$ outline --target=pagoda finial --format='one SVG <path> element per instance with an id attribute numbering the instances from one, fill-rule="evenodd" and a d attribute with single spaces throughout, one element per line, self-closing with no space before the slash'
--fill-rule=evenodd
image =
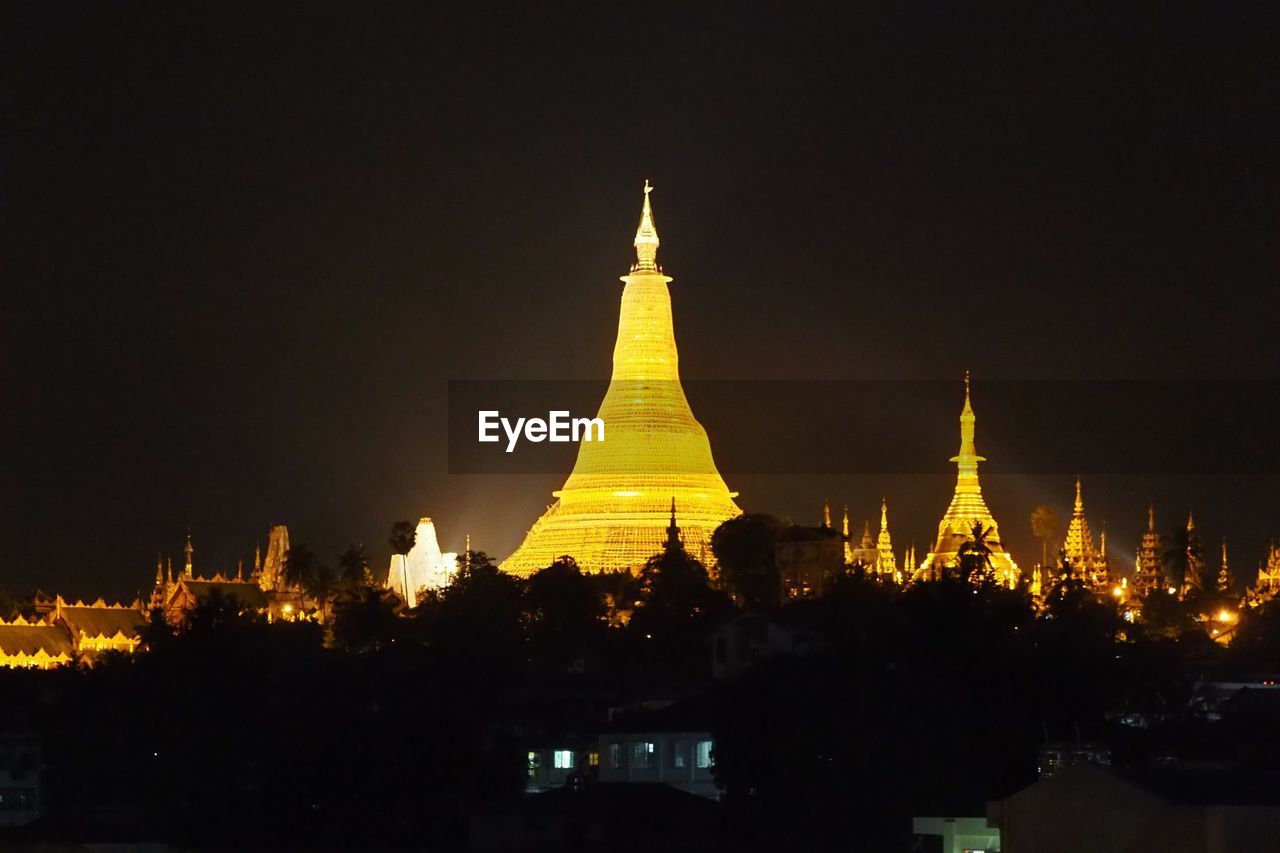
<path id="1" fill-rule="evenodd" d="M 673 495 L 671 503 L 671 508 L 670 521 L 667 532 L 667 538 L 665 546 L 668 550 L 682 548 L 683 544 L 680 537 L 680 531 L 677 524 L 676 513 L 676 505 L 675 498 Z"/>
<path id="2" fill-rule="evenodd" d="M 1189 532 L 1190 531 L 1195 529 L 1195 524 L 1193 515 L 1193 511 L 1189 510 L 1188 514 L 1188 518 L 1186 528 Z"/>
<path id="3" fill-rule="evenodd" d="M 965 376 L 965 396 L 963 408 L 959 419 L 961 430 L 961 443 L 959 453 L 949 461 L 958 463 L 961 480 L 976 483 L 977 471 L 977 463 L 986 460 L 977 454 L 974 441 L 976 417 L 971 404 L 970 391 L 970 378 L 969 373 L 966 369 Z"/>
<path id="4" fill-rule="evenodd" d="M 166 565 L 167 576 L 166 584 L 173 584 L 172 561 L 170 556 L 166 556 Z"/>
<path id="5" fill-rule="evenodd" d="M 831 519 L 829 502 L 824 500 L 822 522 L 822 526 L 825 528 L 831 528 Z"/>
<path id="6" fill-rule="evenodd" d="M 1080 476 L 1077 475 L 1075 486 L 1075 502 L 1074 506 L 1076 511 L 1082 511 L 1083 509 L 1081 482 Z"/>
<path id="7" fill-rule="evenodd" d="M 634 244 L 637 255 L 637 262 L 633 271 L 644 271 L 657 272 L 656 255 L 660 243 L 657 231 L 653 219 L 651 205 L 649 196 L 653 188 L 646 179 L 644 187 L 644 199 L 641 218 L 635 237 Z"/>
<path id="8" fill-rule="evenodd" d="M 163 567 L 163 560 L 162 556 L 159 552 L 157 555 L 157 570 L 155 584 L 158 588 L 164 585 Z"/>
<path id="9" fill-rule="evenodd" d="M 850 535 L 849 522 L 849 513 L 847 503 L 843 508 L 842 533 L 845 540 L 848 540 Z"/>
<path id="10" fill-rule="evenodd" d="M 882 496 L 881 517 L 881 531 L 887 531 L 888 527 L 887 516 L 887 499 Z"/>
<path id="11" fill-rule="evenodd" d="M 184 573 L 190 578 L 193 574 L 193 554 L 194 550 L 192 542 L 192 537 L 190 528 L 188 528 L 184 550 L 185 556 L 185 564 Z"/>
<path id="12" fill-rule="evenodd" d="M 1154 514 L 1154 504 L 1149 504 L 1148 519 L 1148 531 L 1153 532 L 1156 530 Z"/>

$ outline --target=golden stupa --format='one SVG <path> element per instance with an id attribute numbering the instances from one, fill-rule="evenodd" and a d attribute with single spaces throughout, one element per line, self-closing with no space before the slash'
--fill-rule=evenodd
<path id="1" fill-rule="evenodd" d="M 604 441 L 582 440 L 574 469 L 562 489 L 553 494 L 557 499 L 529 530 L 522 545 L 500 565 L 503 570 L 523 577 L 545 567 L 562 555 L 572 556 L 587 571 L 635 570 L 662 549 L 670 523 L 673 499 L 686 549 L 697 558 L 708 555 L 711 534 L 719 524 L 741 513 L 714 463 L 706 431 L 694 417 L 681 386 L 668 283 L 672 281 L 655 262 L 659 241 L 648 196 L 652 189 L 646 181 L 642 214 L 634 242 L 638 260 L 625 277 L 611 382 L 597 415 L 605 424 Z"/>
<path id="2" fill-rule="evenodd" d="M 986 459 L 977 454 L 974 440 L 976 419 L 970 400 L 969 376 L 966 371 L 964 404 L 960 417 L 961 442 L 959 453 L 949 461 L 957 463 L 958 473 L 954 495 L 948 508 L 939 524 L 937 540 L 932 550 L 918 568 L 915 575 L 916 579 L 934 579 L 940 577 L 944 568 L 958 565 L 959 548 L 971 538 L 975 523 L 980 523 L 986 532 L 985 541 L 990 551 L 991 566 L 999 580 L 1010 587 L 1016 584 L 1018 576 L 1017 566 L 1001 544 L 997 524 L 983 498 L 978 477 L 978 464 Z"/>

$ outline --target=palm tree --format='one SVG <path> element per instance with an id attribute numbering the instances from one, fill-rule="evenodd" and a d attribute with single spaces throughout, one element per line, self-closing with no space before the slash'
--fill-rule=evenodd
<path id="1" fill-rule="evenodd" d="M 991 550 L 986 541 L 986 536 L 991 533 L 991 528 L 984 528 L 980 522 L 974 522 L 970 537 L 958 550 L 958 567 L 961 579 L 976 584 L 984 584 L 995 580 L 994 570 L 991 563 Z"/>
<path id="2" fill-rule="evenodd" d="M 320 564 L 315 554 L 303 543 L 294 543 L 286 553 L 281 573 L 284 581 L 289 587 L 300 588 L 307 584 L 317 574 Z"/>
<path id="3" fill-rule="evenodd" d="M 370 563 L 363 544 L 353 544 L 339 557 L 338 564 L 340 580 L 343 586 L 350 591 L 362 586 L 369 586 L 373 583 L 370 571 Z"/>
<path id="4" fill-rule="evenodd" d="M 1041 505 L 1034 508 L 1031 514 L 1030 519 L 1033 535 L 1042 541 L 1042 555 L 1041 566 L 1047 566 L 1047 554 L 1049 541 L 1057 537 L 1059 526 L 1056 514 L 1051 507 Z"/>
<path id="5" fill-rule="evenodd" d="M 399 555 L 400 588 L 403 592 L 407 604 L 411 607 L 415 605 L 416 590 L 409 589 L 409 580 L 407 576 L 407 556 L 414 546 L 416 539 L 416 526 L 410 521 L 398 521 L 393 524 L 388 541 L 392 548 L 393 555 Z"/>

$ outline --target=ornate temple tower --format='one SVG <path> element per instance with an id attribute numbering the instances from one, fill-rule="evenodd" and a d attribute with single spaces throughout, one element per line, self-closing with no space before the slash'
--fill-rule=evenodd
<path id="1" fill-rule="evenodd" d="M 681 532 L 686 549 L 693 554 L 707 553 L 711 534 L 719 524 L 741 513 L 713 461 L 707 434 L 692 414 L 680 382 L 668 283 L 672 281 L 655 262 L 659 243 L 646 183 L 642 214 L 634 242 L 637 260 L 625 277 L 611 382 L 597 415 L 605 424 L 604 441 L 582 441 L 574 469 L 553 503 L 528 532 L 522 545 L 500 565 L 504 571 L 524 576 L 543 568 L 562 555 L 572 555 L 586 571 L 634 570 L 663 548 L 673 499 L 679 504 Z"/>
<path id="2" fill-rule="evenodd" d="M 1000 581 L 1012 587 L 1018 579 L 1018 567 L 1001 545 L 997 525 L 982 496 L 978 475 L 978 464 L 986 459 L 977 455 L 974 440 L 976 419 L 970 400 L 969 375 L 965 373 L 965 400 L 959 420 L 961 437 L 959 452 L 949 461 L 956 462 L 958 470 L 956 488 L 951 502 L 939 525 L 937 539 L 933 549 L 921 563 L 915 574 L 915 579 L 935 579 L 941 576 L 943 569 L 957 565 L 960 546 L 969 540 L 975 523 L 979 523 L 987 530 L 986 543 L 991 552 L 990 556 L 992 567 Z"/>
<path id="3" fill-rule="evenodd" d="M 1193 589 L 1204 592 L 1205 576 L 1205 561 L 1199 533 L 1194 521 L 1193 513 L 1189 511 L 1186 527 L 1185 574 L 1181 591 L 1184 596 Z"/>
<path id="4" fill-rule="evenodd" d="M 1084 510 L 1081 482 L 1077 477 L 1075 488 L 1075 501 L 1064 544 L 1064 553 L 1076 576 L 1084 580 L 1089 588 L 1097 592 L 1106 592 L 1109 586 L 1109 573 L 1104 548 L 1096 547 Z"/>
<path id="5" fill-rule="evenodd" d="M 1226 594 L 1231 591 L 1232 583 L 1232 577 L 1228 562 L 1226 538 L 1223 538 L 1222 545 L 1221 562 L 1216 581 L 1216 591 L 1221 594 Z"/>
<path id="6" fill-rule="evenodd" d="M 1166 583 L 1164 565 L 1163 548 L 1160 535 L 1157 530 L 1154 515 L 1153 504 L 1148 510 L 1148 526 L 1143 534 L 1136 561 L 1133 585 L 1139 595 L 1144 596 L 1164 589 Z"/>
<path id="7" fill-rule="evenodd" d="M 877 566 L 877 574 L 886 579 L 892 579 L 897 571 L 896 559 L 892 549 L 892 543 L 887 520 L 887 500 L 882 498 L 880 528 L 876 545 L 878 551 Z"/>
<path id="8" fill-rule="evenodd" d="M 287 525 L 273 525 L 270 529 L 266 556 L 259 571 L 256 572 L 260 588 L 265 591 L 276 591 L 284 588 L 283 572 L 290 546 Z"/>

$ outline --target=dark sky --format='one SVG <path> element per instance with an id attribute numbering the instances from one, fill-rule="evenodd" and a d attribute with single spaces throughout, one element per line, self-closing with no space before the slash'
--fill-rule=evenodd
<path id="1" fill-rule="evenodd" d="M 447 476 L 443 403 L 447 379 L 586 378 L 606 376 L 643 179 L 652 179 L 685 376 L 709 379 L 956 379 L 966 366 L 980 379 L 1277 379 L 1277 16 L 1273 5 L 955 4 L 951 10 L 826 4 L 586 4 L 557 14 L 543 4 L 5 4 L 0 14 L 0 413 L 0 586 L 88 595 L 129 593 L 149 583 L 157 550 L 177 552 L 190 523 L 204 569 L 231 567 L 278 520 L 324 556 L 365 540 L 383 565 L 390 522 L 432 514 L 449 549 L 469 531 L 476 547 L 505 556 L 562 478 Z M 1174 516 L 1192 504 L 1210 536 L 1229 535 L 1251 562 L 1280 529 L 1276 478 L 1194 482 L 1173 472 L 1158 481 L 1097 478 L 1088 494 L 1127 555 L 1152 498 Z M 894 502 L 898 541 L 926 546 L 951 489 L 945 461 L 954 451 L 954 421 L 939 425 L 938 476 L 729 477 L 746 507 L 810 519 L 825 496 L 869 518 L 883 492 Z M 1069 506 L 1071 476 L 988 480 L 989 501 L 1013 546 L 1033 550 L 1026 518 L 1036 502 Z M 1153 440 L 1176 413 L 1152 411 Z"/>

